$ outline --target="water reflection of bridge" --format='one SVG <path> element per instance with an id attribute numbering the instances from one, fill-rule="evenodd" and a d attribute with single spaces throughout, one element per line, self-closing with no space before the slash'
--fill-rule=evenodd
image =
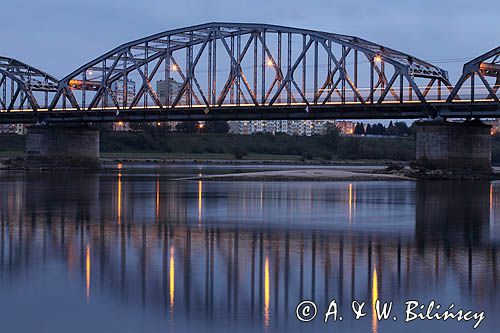
<path id="1" fill-rule="evenodd" d="M 16 276 L 34 273 L 52 259 L 62 263 L 68 272 L 81 277 L 82 289 L 90 301 L 97 294 L 110 295 L 124 301 L 141 302 L 145 307 L 175 316 L 203 315 L 217 317 L 221 313 L 230 313 L 233 318 L 245 313 L 261 319 L 264 324 L 292 315 L 294 306 L 302 299 L 313 299 L 324 306 L 332 298 L 345 302 L 355 299 L 369 300 L 374 295 L 389 299 L 404 299 L 454 281 L 457 290 L 473 302 L 480 300 L 482 304 L 497 304 L 498 263 L 497 246 L 488 236 L 491 204 L 497 202 L 489 184 L 471 184 L 458 190 L 451 184 L 455 197 L 442 196 L 448 185 L 420 184 L 416 186 L 416 216 L 415 233 L 365 234 L 347 229 L 335 232 L 307 231 L 301 228 L 289 230 L 271 230 L 266 227 L 245 228 L 191 223 L 189 206 L 193 204 L 198 209 L 198 197 L 187 195 L 170 197 L 172 205 L 177 211 L 161 216 L 162 209 L 169 206 L 158 197 L 156 189 L 165 183 L 125 182 L 118 187 L 117 182 L 124 181 L 115 176 L 85 176 L 71 181 L 79 191 L 59 191 L 66 187 L 64 179 L 42 181 L 22 178 L 4 184 L 0 191 L 0 279 L 15 282 Z M 346 217 L 352 214 L 355 185 L 345 184 Z M 154 210 L 157 218 L 147 220 L 131 200 L 143 200 L 142 210 Z M 461 193 L 466 193 L 475 200 L 460 200 Z M 189 183 L 172 183 L 172 186 L 190 186 Z M 459 208 L 451 209 L 454 200 L 460 204 Z M 143 223 L 132 223 L 135 215 Z M 146 191 L 151 185 L 154 191 Z"/>
<path id="2" fill-rule="evenodd" d="M 93 293 L 113 294 L 121 299 L 139 300 L 146 306 L 175 313 L 179 307 L 184 312 L 203 313 L 207 316 L 226 311 L 235 315 L 240 312 L 263 316 L 263 320 L 290 315 L 292 306 L 302 299 L 314 299 L 326 304 L 332 297 L 344 302 L 353 299 L 369 299 L 373 292 L 373 274 L 377 274 L 377 293 L 389 299 L 404 298 L 449 279 L 459 281 L 461 291 L 492 303 L 496 302 L 496 284 L 498 280 L 496 248 L 478 247 L 470 245 L 448 246 L 439 242 L 420 249 L 410 240 L 394 240 L 344 235 L 326 235 L 315 233 L 277 233 L 167 226 L 163 224 L 153 226 L 124 224 L 120 226 L 101 225 L 82 221 L 72 222 L 38 220 L 21 222 L 1 220 L 0 265 L 3 279 L 13 279 L 17 274 L 28 274 L 47 261 L 57 259 L 65 262 L 68 272 L 79 273 L 85 283 L 85 291 L 90 299 Z"/>

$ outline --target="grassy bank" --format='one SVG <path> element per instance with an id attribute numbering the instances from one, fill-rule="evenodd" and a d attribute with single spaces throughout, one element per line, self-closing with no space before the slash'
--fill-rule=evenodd
<path id="1" fill-rule="evenodd" d="M 25 152 L 25 136 L 23 136 L 12 134 L 0 134 L 0 158 L 11 157 L 15 157 L 24 156 Z"/>
<path id="2" fill-rule="evenodd" d="M 201 134 L 191 133 L 174 133 L 149 131 L 151 132 L 101 132 L 101 153 L 103 157 L 113 158 L 170 159 L 227 159 L 303 160 L 319 159 L 324 160 L 336 160 L 343 159 L 356 160 L 360 159 L 369 160 L 394 160 L 409 161 L 414 159 L 414 142 L 412 138 L 367 138 L 341 137 L 335 134 L 330 134 L 323 136 L 304 137 L 283 135 L 239 135 L 208 133 Z M 16 135 L 0 135 L 0 157 L 13 157 L 23 155 L 25 148 L 25 137 Z"/>
<path id="3" fill-rule="evenodd" d="M 157 156 L 164 153 L 166 158 L 210 158 L 265 159 L 285 159 L 289 160 L 316 159 L 330 160 L 335 159 L 356 159 L 399 160 L 408 161 L 414 159 L 414 141 L 409 138 L 347 138 L 331 135 L 308 137 L 281 135 L 271 135 L 261 134 L 257 135 L 203 134 L 172 133 L 166 134 L 154 133 L 117 133 L 107 132 L 101 134 L 101 151 L 104 155 L 125 156 L 131 153 L 146 156 Z"/>

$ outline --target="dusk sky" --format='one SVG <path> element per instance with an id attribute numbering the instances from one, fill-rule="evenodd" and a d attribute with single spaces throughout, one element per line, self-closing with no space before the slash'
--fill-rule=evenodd
<path id="1" fill-rule="evenodd" d="M 455 80 L 464 62 L 498 45 L 500 41 L 497 28 L 498 2 L 493 0 L 395 1 L 382 0 L 374 1 L 353 1 L 239 0 L 205 1 L 201 0 L 166 1 L 154 0 L 128 1 L 91 0 L 79 1 L 47 0 L 4 1 L 0 15 L 0 36 L 2 43 L 0 54 L 22 60 L 49 72 L 58 77 L 62 77 L 86 62 L 125 42 L 170 29 L 214 21 L 267 23 L 333 32 L 358 36 L 411 54 L 434 63 L 450 72 L 450 79 Z"/>

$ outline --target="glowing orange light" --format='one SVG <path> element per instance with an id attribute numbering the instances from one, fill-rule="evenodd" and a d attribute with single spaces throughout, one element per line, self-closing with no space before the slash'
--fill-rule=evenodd
<path id="1" fill-rule="evenodd" d="M 374 58 L 374 61 L 377 63 L 381 63 L 382 61 L 382 57 L 380 55 L 376 55 Z"/>
<path id="2" fill-rule="evenodd" d="M 199 123 L 198 126 L 199 129 L 203 129 L 205 126 L 205 124 L 203 123 Z"/>
<path id="3" fill-rule="evenodd" d="M 118 124 L 119 126 L 123 126 L 124 122 L 123 124 L 123 121 L 119 121 Z"/>
<path id="4" fill-rule="evenodd" d="M 118 173 L 118 182 L 117 197 L 118 195 L 117 202 L 117 224 L 119 225 L 121 224 L 122 208 L 122 182 L 121 178 L 122 174 L 120 173 Z M 118 169 L 120 169 L 122 168 L 122 164 L 120 162 L 118 165 Z"/>
<path id="5" fill-rule="evenodd" d="M 178 71 L 178 66 L 176 64 L 172 64 L 171 66 L 171 70 L 175 72 L 176 71 Z"/>
<path id="6" fill-rule="evenodd" d="M 173 311 L 175 296 L 175 267 L 174 252 L 174 248 L 175 247 L 171 246 L 170 251 L 169 272 L 169 277 L 170 281 L 169 286 L 170 309 L 171 313 Z"/>
<path id="7" fill-rule="evenodd" d="M 198 219 L 199 225 L 201 225 L 202 215 L 202 203 L 203 189 L 203 185 L 201 179 L 198 183 Z M 200 176 L 201 178 L 201 173 Z"/>
<path id="8" fill-rule="evenodd" d="M 90 252 L 90 248 L 88 245 L 86 248 L 86 297 L 87 303 L 89 302 L 90 298 L 90 273 L 91 265 Z"/>
<path id="9" fill-rule="evenodd" d="M 376 303 L 379 298 L 378 287 L 378 278 L 377 271 L 376 267 L 373 268 L 372 289 L 372 331 L 373 333 L 377 333 L 378 331 L 378 319 L 376 313 Z"/>
<path id="10" fill-rule="evenodd" d="M 269 67 L 273 67 L 274 65 L 274 63 L 272 59 L 268 59 L 267 62 L 267 66 Z"/>
<path id="11" fill-rule="evenodd" d="M 156 186 L 156 212 L 155 210 L 156 216 L 156 221 L 158 222 L 159 215 L 160 199 L 160 184 L 159 175 L 157 175 Z"/>
<path id="12" fill-rule="evenodd" d="M 349 224 L 353 223 L 352 222 L 352 197 L 353 199 L 352 192 L 352 183 L 350 183 L 348 187 L 349 193 L 348 198 L 348 202 L 349 220 Z"/>
<path id="13" fill-rule="evenodd" d="M 157 126 L 161 126 L 161 123 L 159 122 L 157 122 Z"/>
<path id="14" fill-rule="evenodd" d="M 269 265 L 269 261 L 268 257 L 266 257 L 265 262 L 265 266 L 264 287 L 264 325 L 267 326 L 269 325 L 270 316 L 270 278 Z"/>

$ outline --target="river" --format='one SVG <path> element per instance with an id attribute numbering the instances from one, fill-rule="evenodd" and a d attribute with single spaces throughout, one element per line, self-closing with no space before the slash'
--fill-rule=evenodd
<path id="1" fill-rule="evenodd" d="M 406 181 L 339 182 L 240 182 L 183 180 L 174 179 L 202 174 L 249 171 L 258 167 L 222 167 L 191 165 L 130 167 L 118 165 L 116 170 L 97 173 L 66 172 L 46 173 L 2 172 L 0 179 L 0 328 L 5 332 L 379 332 L 420 332 L 424 330 L 447 332 L 472 332 L 473 321 L 405 320 L 405 301 L 416 300 L 424 304 L 434 300 L 446 308 L 453 302 L 457 308 L 484 312 L 486 318 L 475 332 L 494 332 L 499 327 L 498 250 L 500 243 L 500 182 Z M 297 305 L 304 300 L 314 301 L 319 315 L 310 322 L 298 321 L 296 314 Z M 388 320 L 376 320 L 376 299 L 393 303 L 393 313 Z M 343 320 L 324 322 L 324 313 L 333 299 Z M 365 303 L 365 316 L 356 321 L 351 306 L 353 300 Z"/>

